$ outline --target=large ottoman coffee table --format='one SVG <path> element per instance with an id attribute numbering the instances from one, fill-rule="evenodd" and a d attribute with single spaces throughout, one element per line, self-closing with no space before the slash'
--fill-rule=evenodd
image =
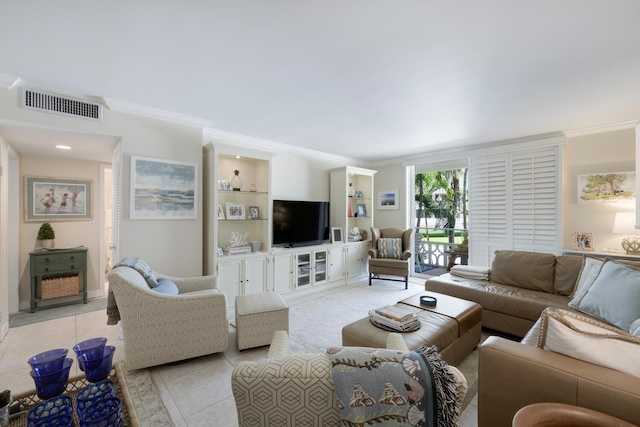
<path id="1" fill-rule="evenodd" d="M 423 345 L 435 345 L 439 352 L 447 363 L 455 365 L 464 359 L 480 342 L 481 334 L 482 307 L 476 303 L 447 295 L 434 292 L 423 292 L 398 302 L 397 306 L 416 312 L 421 324 L 421 328 L 413 332 L 402 333 L 407 346 L 411 350 L 416 350 Z M 342 345 L 347 346 L 355 346 L 384 348 L 389 332 L 373 325 L 368 316 L 342 328 Z M 437 300 L 436 306 L 425 306 L 420 304 L 420 296 L 434 296 Z"/>

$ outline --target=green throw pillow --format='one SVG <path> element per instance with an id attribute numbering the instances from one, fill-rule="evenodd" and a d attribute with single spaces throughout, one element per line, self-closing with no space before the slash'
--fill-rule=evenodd
<path id="1" fill-rule="evenodd" d="M 385 258 L 402 259 L 402 239 L 398 238 L 379 238 L 377 242 L 378 242 L 378 258 Z"/>

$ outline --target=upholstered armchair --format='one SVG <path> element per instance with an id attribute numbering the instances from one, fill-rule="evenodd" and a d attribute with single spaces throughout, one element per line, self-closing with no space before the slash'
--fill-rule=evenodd
<path id="1" fill-rule="evenodd" d="M 372 244 L 369 253 L 370 257 L 369 262 L 369 285 L 371 286 L 373 277 L 384 280 L 404 281 L 406 290 L 408 287 L 408 279 L 410 272 L 411 244 L 411 240 L 413 229 L 402 230 L 395 228 L 380 229 L 371 227 L 372 239 Z M 402 276 L 403 279 L 380 277 L 380 275 Z"/>
<path id="2" fill-rule="evenodd" d="M 228 345 L 228 321 L 225 295 L 218 290 L 217 277 L 211 276 L 188 278 L 170 277 L 158 274 L 158 277 L 168 279 L 177 286 L 177 295 L 162 293 L 151 289 L 144 277 L 135 269 L 123 266 L 113 268 L 108 275 L 109 285 L 114 294 L 124 335 L 125 355 L 128 369 L 138 369 L 214 353 L 225 351 Z"/>
<path id="3" fill-rule="evenodd" d="M 330 357 L 327 353 L 312 353 L 290 354 L 288 333 L 276 330 L 266 359 L 258 362 L 240 362 L 232 371 L 232 388 L 238 415 L 239 427 L 272 427 L 296 426 L 323 427 L 340 425 L 340 415 L 334 387 Z M 455 378 L 457 401 L 463 403 L 467 390 L 467 383 L 465 378 L 457 368 L 450 366 L 448 368 Z M 385 346 L 389 349 L 409 351 L 400 333 L 390 333 Z"/>

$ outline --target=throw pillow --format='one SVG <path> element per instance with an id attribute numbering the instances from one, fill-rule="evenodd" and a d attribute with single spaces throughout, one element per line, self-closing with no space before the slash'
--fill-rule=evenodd
<path id="1" fill-rule="evenodd" d="M 553 292 L 556 259 L 555 255 L 546 253 L 521 251 L 503 250 L 495 251 L 490 274 L 490 280 L 494 282 L 515 287 L 546 292 L 552 294 Z"/>
<path id="2" fill-rule="evenodd" d="M 629 331 L 631 335 L 635 335 L 633 336 L 640 338 L 640 319 L 637 319 L 633 322 L 632 323 Z"/>
<path id="3" fill-rule="evenodd" d="M 580 303 L 586 294 L 588 289 L 596 278 L 605 260 L 604 259 L 585 256 L 583 260 L 582 268 L 579 275 L 573 292 L 571 295 L 571 301 L 567 304 L 572 308 L 577 309 Z"/>
<path id="4" fill-rule="evenodd" d="M 618 327 L 624 331 L 629 331 L 632 322 L 640 317 L 640 270 L 616 262 L 608 259 L 603 265 L 597 277 L 578 306 L 578 310 L 596 317 Z"/>
<path id="5" fill-rule="evenodd" d="M 619 329 L 572 311 L 548 308 L 544 310 L 541 316 L 541 324 L 537 346 L 542 349 L 565 355 L 570 357 L 640 377 L 640 364 L 628 362 L 640 359 L 640 339 Z"/>
<path id="6" fill-rule="evenodd" d="M 119 261 L 114 267 L 119 267 L 123 266 L 132 268 L 134 269 L 143 276 L 150 288 L 155 288 L 158 284 L 158 280 L 157 276 L 151 269 L 145 261 L 139 258 L 133 257 L 126 257 Z"/>
<path id="7" fill-rule="evenodd" d="M 377 242 L 378 242 L 378 252 L 379 258 L 387 258 L 402 259 L 402 238 L 379 238 Z"/>
<path id="8" fill-rule="evenodd" d="M 158 285 L 152 288 L 151 289 L 157 292 L 170 295 L 179 295 L 179 290 L 176 284 L 172 281 L 168 279 L 164 278 L 160 278 L 158 281 Z"/>

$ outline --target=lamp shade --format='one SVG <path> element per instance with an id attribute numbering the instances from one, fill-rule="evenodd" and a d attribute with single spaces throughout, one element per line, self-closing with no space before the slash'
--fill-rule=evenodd
<path id="1" fill-rule="evenodd" d="M 633 235 L 640 235 L 640 229 L 635 229 L 636 216 L 635 212 L 617 212 L 615 218 L 612 233 L 616 234 Z"/>

